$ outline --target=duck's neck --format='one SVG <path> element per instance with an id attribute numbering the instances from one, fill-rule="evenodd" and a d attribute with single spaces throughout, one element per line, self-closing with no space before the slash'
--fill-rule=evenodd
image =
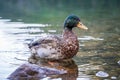
<path id="1" fill-rule="evenodd" d="M 66 28 L 65 30 L 64 28 L 63 34 L 63 38 L 66 39 L 72 38 L 77 39 L 77 37 L 72 30 Z"/>

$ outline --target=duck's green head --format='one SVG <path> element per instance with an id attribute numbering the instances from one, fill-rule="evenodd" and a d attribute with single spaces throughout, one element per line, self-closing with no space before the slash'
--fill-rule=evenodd
<path id="1" fill-rule="evenodd" d="M 76 27 L 80 27 L 79 28 L 87 30 L 88 28 L 82 24 L 82 23 L 79 18 L 80 17 L 78 17 L 74 15 L 72 15 L 68 16 L 65 20 L 64 24 L 64 28 L 67 29 L 72 30 L 72 28 Z"/>

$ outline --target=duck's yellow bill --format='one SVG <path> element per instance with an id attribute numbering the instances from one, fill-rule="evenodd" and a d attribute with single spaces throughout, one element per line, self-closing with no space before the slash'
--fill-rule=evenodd
<path id="1" fill-rule="evenodd" d="M 78 29 L 79 28 L 82 29 L 87 30 L 88 28 L 80 22 L 77 24 Z"/>

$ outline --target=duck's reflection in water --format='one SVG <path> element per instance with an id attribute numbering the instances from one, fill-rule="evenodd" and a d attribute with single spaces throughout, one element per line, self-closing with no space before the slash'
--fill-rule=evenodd
<path id="1" fill-rule="evenodd" d="M 30 63 L 26 63 L 22 65 L 11 74 L 8 78 L 10 80 L 47 80 L 44 78 L 49 78 L 48 80 L 56 79 L 57 80 L 57 79 L 60 80 L 76 80 L 76 79 L 78 76 L 78 68 L 74 61 L 72 59 L 59 61 L 55 61 L 43 60 L 34 60 L 29 58 L 28 62 Z"/>

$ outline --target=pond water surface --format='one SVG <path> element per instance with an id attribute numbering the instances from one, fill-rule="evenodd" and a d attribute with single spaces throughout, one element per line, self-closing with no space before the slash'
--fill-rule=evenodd
<path id="1" fill-rule="evenodd" d="M 41 80 L 112 80 L 119 80 L 120 78 L 120 49 L 119 51 L 120 45 L 120 37 L 119 32 L 120 28 L 118 27 L 116 27 L 115 32 L 107 32 L 108 27 L 105 32 L 99 32 L 99 30 L 100 28 L 93 29 L 96 27 L 92 28 L 90 27 L 91 29 L 87 31 L 77 30 L 79 29 L 74 29 L 74 30 L 78 36 L 78 38 L 80 42 L 80 48 L 78 54 L 72 59 L 76 62 L 75 63 L 77 66 L 78 73 L 77 74 L 67 75 L 56 77 L 54 79 L 50 79 L 50 78 L 51 77 L 47 76 Z M 18 22 L 12 22 L 11 19 L 5 19 L 1 18 L 0 21 L 0 80 L 4 80 L 17 68 L 22 64 L 25 63 L 30 55 L 29 49 L 27 48 L 26 44 L 30 42 L 34 39 L 39 37 L 41 33 L 42 35 L 51 34 L 59 35 L 62 33 L 62 29 L 61 25 L 43 24 L 30 23 Z"/>

